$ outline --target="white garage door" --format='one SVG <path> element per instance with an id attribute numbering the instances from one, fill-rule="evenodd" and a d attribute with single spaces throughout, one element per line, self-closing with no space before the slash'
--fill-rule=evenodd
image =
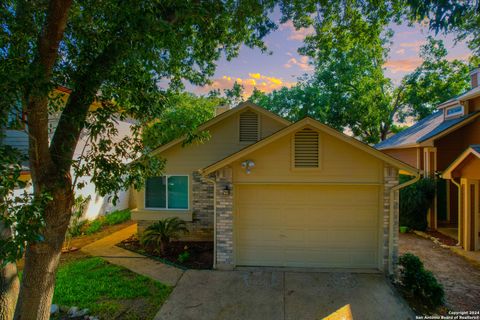
<path id="1" fill-rule="evenodd" d="M 379 241 L 379 186 L 316 186 L 294 185 L 237 185 L 235 189 L 235 217 L 234 224 L 235 234 L 236 264 L 248 266 L 278 266 L 301 267 L 343 268 L 377 268 Z"/>

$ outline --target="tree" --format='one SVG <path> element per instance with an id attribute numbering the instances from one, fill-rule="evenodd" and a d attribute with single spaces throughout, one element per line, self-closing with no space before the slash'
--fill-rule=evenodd
<path id="1" fill-rule="evenodd" d="M 297 121 L 305 117 L 311 117 L 340 130 L 342 125 L 335 117 L 333 113 L 325 104 L 325 98 L 320 88 L 314 85 L 311 80 L 307 79 L 300 82 L 290 88 L 284 87 L 267 94 L 255 89 L 249 99 L 251 101 L 291 121 Z"/>
<path id="2" fill-rule="evenodd" d="M 423 60 L 422 64 L 404 78 L 403 83 L 405 87 L 404 102 L 407 107 L 404 111 L 402 115 L 414 116 L 417 119 L 421 119 L 431 114 L 439 103 L 446 101 L 462 93 L 470 88 L 470 81 L 469 73 L 475 60 L 471 60 L 470 65 L 460 60 L 455 59 L 450 61 L 446 58 L 448 53 L 442 41 L 436 40 L 432 37 L 428 37 L 427 43 L 421 47 L 420 56 Z"/>
<path id="3" fill-rule="evenodd" d="M 457 41 L 466 40 L 470 48 L 475 54 L 480 55 L 480 19 L 478 1 L 466 0 L 468 1 L 417 0 L 397 1 L 393 1 L 397 17 L 405 17 L 412 22 L 428 21 L 429 26 L 431 30 L 437 33 L 441 32 L 454 34 Z"/>
<path id="4" fill-rule="evenodd" d="M 250 99 L 268 109 L 294 121 L 308 115 L 341 131 L 349 130 L 358 138 L 369 143 L 374 143 L 387 138 L 389 134 L 398 131 L 400 123 L 408 116 L 420 119 L 432 113 L 438 104 L 462 93 L 469 87 L 469 65 L 461 60 L 447 60 L 447 52 L 442 41 L 429 37 L 427 42 L 421 49 L 420 55 L 424 62 L 410 74 L 404 77 L 397 87 L 384 75 L 384 65 L 388 55 L 391 33 L 386 27 L 383 20 L 372 24 L 358 9 L 352 9 L 315 21 L 316 34 L 306 38 L 305 45 L 300 52 L 311 57 L 315 64 L 315 71 L 313 75 L 302 79 L 299 84 L 289 89 L 283 88 L 266 95 L 255 91 Z M 469 64 L 476 63 L 474 58 Z"/>
<path id="5" fill-rule="evenodd" d="M 235 107 L 240 103 L 245 101 L 244 96 L 244 86 L 235 81 L 231 89 L 223 89 L 223 92 L 218 89 L 214 89 L 209 92 L 208 95 L 209 98 L 216 99 L 219 103 L 219 105 L 226 105 L 230 107 Z"/>
<path id="6" fill-rule="evenodd" d="M 195 130 L 197 127 L 213 117 L 215 112 L 215 108 L 223 102 L 221 98 L 207 97 L 198 97 L 190 93 L 182 93 L 171 96 L 167 101 L 166 105 L 159 119 L 157 119 L 146 125 L 143 130 L 143 139 L 144 143 L 148 148 L 152 149 L 183 136 L 187 137 L 184 143 L 190 143 L 197 140 L 202 141 L 209 137 L 204 133 L 196 133 Z"/>
<path id="7" fill-rule="evenodd" d="M 182 78 L 198 85 L 203 84 L 215 69 L 215 62 L 223 52 L 229 58 L 236 55 L 241 44 L 266 49 L 261 40 L 275 25 L 268 17 L 268 12 L 273 9 L 274 2 L 173 1 L 159 2 L 101 1 L 87 0 L 80 3 L 69 0 L 32 1 L 11 1 L 2 2 L 0 18 L 2 27 L 0 37 L 2 63 L 0 69 L 2 92 L 12 97 L 8 101 L 22 101 L 27 117 L 29 140 L 29 159 L 35 200 L 47 195 L 49 200 L 39 203 L 44 221 L 36 241 L 30 240 L 26 249 L 23 277 L 15 314 L 15 319 L 48 319 L 61 247 L 65 237 L 74 201 L 71 170 L 77 175 L 92 175 L 98 191 L 103 194 L 131 186 L 141 187 L 146 176 L 158 174 L 162 165 L 143 151 L 138 126 L 134 128 L 133 136 L 114 144 L 111 139 L 116 133 L 115 120 L 130 117 L 144 123 L 161 116 L 164 93 L 157 84 L 161 79 L 169 79 L 171 88 L 182 88 Z M 73 154 L 80 135 L 85 130 L 90 135 L 91 151 L 78 163 L 74 163 Z M 53 102 L 50 96 L 51 90 L 59 85 L 64 85 L 72 89 L 64 107 Z M 48 133 L 48 114 L 54 110 L 61 112 L 60 121 L 50 142 Z M 88 112 L 93 102 L 101 106 L 94 111 Z M 127 164 L 132 157 L 140 159 Z"/>

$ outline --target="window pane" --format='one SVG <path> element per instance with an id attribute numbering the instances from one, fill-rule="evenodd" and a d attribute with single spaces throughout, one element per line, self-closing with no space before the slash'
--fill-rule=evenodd
<path id="1" fill-rule="evenodd" d="M 168 204 L 170 209 L 188 209 L 188 176 L 170 176 L 168 179 Z"/>
<path id="2" fill-rule="evenodd" d="M 166 208 L 166 177 L 153 177 L 147 179 L 146 183 L 145 198 L 145 206 L 148 208 Z"/>

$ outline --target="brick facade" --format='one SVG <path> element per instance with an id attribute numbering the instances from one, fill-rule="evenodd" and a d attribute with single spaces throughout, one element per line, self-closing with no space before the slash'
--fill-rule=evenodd
<path id="1" fill-rule="evenodd" d="M 399 184 L 399 177 L 397 168 L 385 164 L 384 169 L 384 184 L 383 207 L 383 266 L 385 273 L 389 273 L 390 257 L 391 257 L 392 267 L 395 268 L 398 258 L 399 223 L 399 191 L 395 191 L 393 195 L 394 196 L 393 211 L 392 215 L 393 217 L 393 231 L 392 238 L 393 244 L 391 253 L 389 252 L 390 230 L 390 205 L 391 189 L 395 186 Z"/>
<path id="2" fill-rule="evenodd" d="M 231 170 L 227 168 L 228 169 L 221 170 L 217 178 L 216 207 L 216 231 L 217 235 L 216 242 L 216 265 L 217 269 L 232 269 L 234 265 L 233 238 L 233 193 L 234 193 L 231 175 Z"/>

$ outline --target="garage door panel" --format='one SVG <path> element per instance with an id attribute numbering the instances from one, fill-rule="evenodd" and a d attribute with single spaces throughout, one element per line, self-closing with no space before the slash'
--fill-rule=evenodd
<path id="1" fill-rule="evenodd" d="M 241 265 L 343 268 L 376 268 L 378 259 L 378 238 L 379 186 L 302 186 L 242 185 L 235 188 L 235 200 L 236 264 Z"/>

